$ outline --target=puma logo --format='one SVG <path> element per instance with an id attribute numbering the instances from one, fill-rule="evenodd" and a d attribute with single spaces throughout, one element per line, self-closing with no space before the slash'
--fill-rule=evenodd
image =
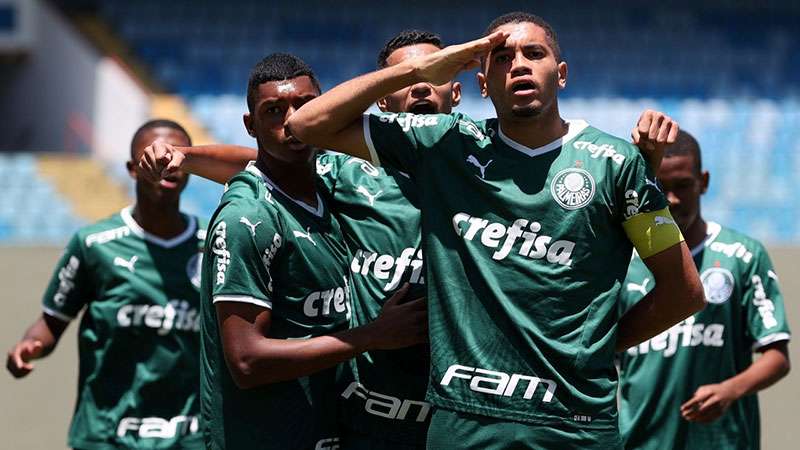
<path id="1" fill-rule="evenodd" d="M 383 191 L 381 190 L 374 194 L 374 195 L 369 192 L 364 186 L 360 185 L 359 185 L 357 189 L 357 192 L 365 196 L 368 200 L 370 204 L 370 206 L 374 206 L 375 199 L 381 195 Z"/>
<path id="2" fill-rule="evenodd" d="M 656 225 L 656 226 L 668 224 L 675 224 L 674 220 L 668 217 L 660 216 L 655 216 L 654 221 Z"/>
<path id="3" fill-rule="evenodd" d="M 655 181 L 651 181 L 649 178 L 645 177 L 645 181 L 647 185 L 649 185 L 654 186 L 657 191 L 662 192 L 661 188 L 658 185 Z"/>
<path id="4" fill-rule="evenodd" d="M 628 283 L 627 286 L 627 290 L 630 291 L 637 291 L 643 293 L 641 294 L 646 296 L 647 292 L 646 288 L 650 280 L 650 278 L 645 278 L 641 285 L 640 285 L 633 283 Z"/>
<path id="5" fill-rule="evenodd" d="M 470 155 L 467 159 L 466 162 L 471 164 L 479 168 L 481 175 L 480 174 L 481 179 L 485 179 L 485 171 L 488 166 L 493 162 L 493 160 L 489 160 L 485 165 L 481 165 L 479 161 L 474 155 Z"/>
<path id="6" fill-rule="evenodd" d="M 114 259 L 113 263 L 115 266 L 119 266 L 127 268 L 131 273 L 135 273 L 135 264 L 138 260 L 138 256 L 133 255 L 130 260 L 126 260 L 118 256 Z"/>
<path id="7" fill-rule="evenodd" d="M 251 233 L 252 236 L 255 237 L 255 228 L 263 222 L 259 221 L 254 224 L 253 224 L 245 217 L 241 217 L 239 222 L 242 223 L 250 229 Z"/>
<path id="8" fill-rule="evenodd" d="M 331 171 L 332 169 L 332 163 L 325 164 L 321 164 L 318 160 L 316 163 L 316 170 L 318 175 L 325 175 Z"/>
<path id="9" fill-rule="evenodd" d="M 293 233 L 295 237 L 305 239 L 309 241 L 315 246 L 317 246 L 317 245 L 311 236 L 310 231 L 310 227 L 307 227 L 306 232 L 304 233 L 300 231 L 293 230 Z"/>

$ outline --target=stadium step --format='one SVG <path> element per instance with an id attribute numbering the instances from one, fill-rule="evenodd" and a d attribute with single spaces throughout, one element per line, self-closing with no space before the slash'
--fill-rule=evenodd
<path id="1" fill-rule="evenodd" d="M 181 124 L 187 131 L 192 139 L 193 145 L 205 145 L 215 143 L 213 138 L 193 115 L 183 98 L 177 95 L 154 94 L 151 99 L 151 113 L 153 117 L 162 118 L 168 118 Z"/>
<path id="2" fill-rule="evenodd" d="M 86 157 L 67 155 L 44 155 L 37 157 L 37 170 L 40 176 L 50 181 L 57 191 L 71 203 L 72 211 L 79 217 L 88 221 L 94 221 L 106 217 L 132 203 L 126 189 L 109 175 L 100 162 Z"/>

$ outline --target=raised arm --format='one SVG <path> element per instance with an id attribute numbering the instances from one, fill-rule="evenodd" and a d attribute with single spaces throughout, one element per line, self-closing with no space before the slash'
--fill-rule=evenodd
<path id="1" fill-rule="evenodd" d="M 231 145 L 214 145 L 183 147 L 174 146 L 162 141 L 157 141 L 146 147 L 138 164 L 138 172 L 147 179 L 157 181 L 174 172 L 180 170 L 206 178 L 221 184 L 225 183 L 236 174 L 244 169 L 249 161 L 257 159 L 257 150 L 246 147 Z"/>
<path id="2" fill-rule="evenodd" d="M 622 351 L 654 336 L 696 312 L 702 310 L 705 305 L 704 293 L 691 253 L 683 241 L 643 260 L 655 278 L 655 288 L 623 315 L 619 322 L 616 350 Z"/>
<path id="3" fill-rule="evenodd" d="M 363 134 L 362 115 L 377 100 L 404 87 L 423 81 L 438 85 L 450 81 L 461 71 L 478 67 L 480 58 L 508 37 L 504 32 L 496 32 L 483 38 L 462 44 L 447 47 L 437 52 L 408 60 L 396 65 L 361 76 L 341 84 L 326 93 L 302 106 L 299 110 L 290 116 L 286 124 L 292 134 L 303 142 L 319 147 L 332 149 L 364 159 L 371 159 Z"/>
<path id="4" fill-rule="evenodd" d="M 224 302 L 216 303 L 220 333 L 227 365 L 233 379 L 239 388 L 245 389 L 305 376 L 336 365 L 366 351 L 377 349 L 395 349 L 418 344 L 427 341 L 427 329 L 426 300 L 418 299 L 398 305 L 409 289 L 407 285 L 395 293 L 385 304 L 380 316 L 369 324 L 329 335 L 305 339 L 272 339 L 268 337 L 271 324 L 271 310 L 244 303 Z"/>
<path id="5" fill-rule="evenodd" d="M 44 313 L 27 329 L 24 335 L 9 351 L 7 357 L 7 370 L 16 378 L 21 378 L 27 375 L 34 369 L 34 365 L 31 361 L 47 356 L 56 346 L 68 323 Z"/>

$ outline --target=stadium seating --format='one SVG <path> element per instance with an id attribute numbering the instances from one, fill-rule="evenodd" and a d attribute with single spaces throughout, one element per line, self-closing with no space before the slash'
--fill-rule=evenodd
<path id="1" fill-rule="evenodd" d="M 61 243 L 85 222 L 73 213 L 69 202 L 59 194 L 49 181 L 38 174 L 36 157 L 30 154 L 0 154 L 0 190 L 3 194 L 0 198 L 0 242 L 6 243 L 38 245 Z"/>
<path id="2" fill-rule="evenodd" d="M 704 163 L 712 173 L 712 186 L 704 201 L 706 215 L 770 242 L 800 242 L 800 204 L 793 194 L 800 186 L 796 174 L 800 165 L 800 77 L 800 33 L 794 25 L 800 21 L 800 10 L 794 2 L 771 1 L 754 6 L 709 0 L 684 0 L 646 5 L 633 0 L 584 2 L 576 0 L 537 3 L 535 12 L 550 20 L 558 32 L 563 52 L 571 67 L 568 87 L 561 97 L 565 117 L 585 118 L 598 127 L 626 137 L 639 112 L 646 107 L 662 109 L 677 118 L 683 127 L 696 135 L 704 148 Z M 501 12 L 530 9 L 530 3 L 507 0 L 490 2 L 462 1 L 456 9 L 450 2 L 431 1 L 411 15 L 406 2 L 304 1 L 301 9 L 289 2 L 185 0 L 104 1 L 97 3 L 98 12 L 136 52 L 166 89 L 184 96 L 198 118 L 220 142 L 254 145 L 242 127 L 241 116 L 246 108 L 244 94 L 249 68 L 260 58 L 273 51 L 296 53 L 317 70 L 324 88 L 373 68 L 380 45 L 402 28 L 422 28 L 439 32 L 450 43 L 475 38 L 492 18 Z M 459 110 L 480 118 L 492 114 L 491 105 L 476 95 L 472 76 L 464 77 L 465 97 Z M 213 209 L 220 191 L 206 191 L 206 183 L 192 182 L 184 204 L 199 211 Z"/>

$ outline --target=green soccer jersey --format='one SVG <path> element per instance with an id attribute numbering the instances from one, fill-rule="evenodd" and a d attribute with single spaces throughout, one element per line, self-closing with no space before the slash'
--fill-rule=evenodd
<path id="1" fill-rule="evenodd" d="M 300 339 L 325 335 L 347 328 L 350 315 L 348 272 L 348 254 L 339 224 L 331 216 L 322 197 L 315 208 L 289 197 L 252 164 L 230 182 L 210 225 L 202 278 L 201 377 L 201 406 L 207 448 L 212 449 L 272 449 L 289 450 L 334 448 L 337 442 L 335 369 L 328 369 L 305 377 L 244 390 L 235 386 L 225 361 L 214 304 L 221 302 L 243 302 L 272 310 L 269 337 L 277 339 Z"/>
<path id="2" fill-rule="evenodd" d="M 616 299 L 630 259 L 633 235 L 641 235 L 642 227 L 655 238 L 665 232 L 672 235 L 671 245 L 679 242 L 677 228 L 668 215 L 665 200 L 636 147 L 580 122 L 571 122 L 566 136 L 537 149 L 524 147 L 503 134 L 496 120 L 474 121 L 463 115 L 365 114 L 364 137 L 375 161 L 408 173 L 417 185 L 422 213 L 422 238 L 426 261 L 431 358 L 428 398 L 437 407 L 505 419 L 559 427 L 604 430 L 596 445 L 608 449 L 607 430 L 617 430 L 616 371 L 613 361 L 618 314 Z"/>
<path id="3" fill-rule="evenodd" d="M 187 229 L 175 238 L 165 240 L 147 233 L 133 220 L 130 207 L 113 216 L 81 229 L 73 236 L 59 262 L 43 300 L 44 313 L 68 322 L 83 311 L 78 334 L 79 366 L 78 396 L 68 440 L 70 448 L 103 449 L 133 448 L 142 449 L 203 448 L 198 428 L 199 402 L 199 272 L 205 228 L 195 217 L 185 216 Z"/>
<path id="4" fill-rule="evenodd" d="M 345 238 L 352 254 L 350 265 L 353 293 L 352 328 L 364 325 L 377 318 L 385 300 L 405 282 L 411 283 L 410 298 L 424 294 L 424 278 L 420 240 L 420 214 L 416 187 L 407 175 L 391 169 L 377 168 L 367 161 L 328 151 L 317 158 L 317 171 L 330 193 L 333 212 L 343 227 Z M 421 345 L 405 349 L 389 351 L 374 351 L 358 355 L 344 366 L 340 399 L 344 406 L 343 421 L 346 427 L 360 433 L 399 443 L 424 446 L 431 406 L 424 400 L 428 377 L 428 346 Z"/>
<path id="5" fill-rule="evenodd" d="M 736 401 L 724 415 L 710 424 L 691 423 L 680 418 L 680 406 L 691 398 L 699 386 L 721 382 L 745 370 L 752 362 L 752 352 L 764 346 L 790 337 L 777 277 L 766 251 L 759 242 L 733 230 L 708 222 L 706 241 L 692 251 L 704 287 L 707 304 L 706 308 L 649 340 L 629 349 L 620 355 L 621 371 L 621 400 L 620 427 L 630 449 L 758 449 L 760 442 L 757 395 L 747 396 Z M 620 304 L 623 309 L 631 307 L 654 287 L 653 277 L 639 257 L 633 257 Z"/>

